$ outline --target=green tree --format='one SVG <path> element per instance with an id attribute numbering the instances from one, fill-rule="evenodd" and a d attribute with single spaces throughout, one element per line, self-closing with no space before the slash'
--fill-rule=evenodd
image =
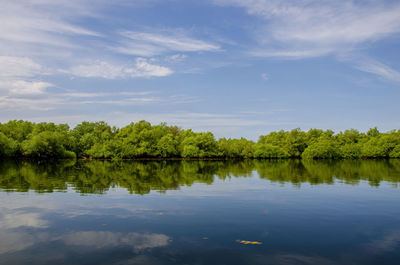
<path id="1" fill-rule="evenodd" d="M 206 133 L 196 133 L 190 136 L 185 138 L 182 142 L 183 149 L 182 156 L 185 157 L 201 157 L 199 158 L 208 157 L 213 157 L 218 155 L 218 151 L 217 144 L 213 135 L 210 131 Z"/>
<path id="2" fill-rule="evenodd" d="M 303 152 L 307 147 L 306 138 L 306 133 L 301 131 L 298 127 L 297 129 L 291 130 L 287 135 L 283 148 L 288 154 L 291 157 L 300 157 Z"/>
<path id="3" fill-rule="evenodd" d="M 347 143 L 341 146 L 340 147 L 340 153 L 343 158 L 350 159 L 356 159 L 361 157 L 361 145 L 353 142 L 354 143 Z"/>
<path id="4" fill-rule="evenodd" d="M 9 138 L 1 132 L 0 133 L 0 157 L 8 157 L 15 156 L 18 148 L 17 142 L 12 139 Z"/>
<path id="5" fill-rule="evenodd" d="M 388 147 L 383 144 L 382 140 L 377 137 L 373 137 L 375 138 L 372 138 L 362 146 L 361 153 L 362 153 L 362 157 L 367 158 L 383 158 L 388 156 Z"/>
<path id="6" fill-rule="evenodd" d="M 270 159 L 285 158 L 289 157 L 289 154 L 281 148 L 277 146 L 275 146 L 268 144 L 258 144 L 255 146 L 254 157 L 257 158 L 266 158 Z"/>
<path id="7" fill-rule="evenodd" d="M 337 144 L 333 138 L 323 137 L 316 142 L 312 144 L 306 148 L 302 155 L 302 158 L 307 159 L 333 159 L 340 158 L 342 157 L 340 151 L 338 144 Z"/>
<path id="8" fill-rule="evenodd" d="M 84 121 L 76 126 L 71 132 L 71 136 L 73 137 L 74 148 L 73 149 L 78 157 L 90 156 L 89 152 L 90 153 L 94 153 L 88 151 L 96 144 L 103 143 L 113 138 L 114 133 L 112 128 L 108 124 L 104 122 L 88 122 Z M 98 149 L 98 147 L 95 148 Z"/>
<path id="9" fill-rule="evenodd" d="M 163 157 L 175 157 L 179 155 L 179 143 L 177 137 L 171 133 L 169 133 L 165 135 L 158 141 L 157 146 L 157 153 L 158 153 Z"/>
<path id="10" fill-rule="evenodd" d="M 32 136 L 32 138 L 24 141 L 22 145 L 23 154 L 30 157 L 39 158 L 71 158 L 75 157 L 75 153 L 66 150 L 63 144 L 63 136 L 61 133 L 57 132 L 43 131 L 36 135 Z"/>
<path id="11" fill-rule="evenodd" d="M 197 146 L 193 145 L 184 145 L 184 147 L 182 153 L 182 157 L 189 158 L 191 158 L 202 157 L 200 151 L 200 150 Z"/>
<path id="12" fill-rule="evenodd" d="M 389 154 L 389 157 L 392 158 L 400 158 L 400 145 L 396 145 L 393 149 Z"/>
<path id="13" fill-rule="evenodd" d="M 254 149 L 254 142 L 246 139 L 245 138 L 237 139 L 230 139 L 222 138 L 218 140 L 217 144 L 220 156 L 230 158 L 249 158 L 253 157 Z"/>

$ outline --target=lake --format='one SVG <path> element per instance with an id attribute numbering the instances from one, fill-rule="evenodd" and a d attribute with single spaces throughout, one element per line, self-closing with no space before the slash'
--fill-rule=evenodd
<path id="1" fill-rule="evenodd" d="M 241 264 L 400 264 L 400 160 L 309 161 L 293 160 L 272 161 L 258 160 L 236 161 L 68 161 L 52 162 L 0 161 L 0 264 Z"/>

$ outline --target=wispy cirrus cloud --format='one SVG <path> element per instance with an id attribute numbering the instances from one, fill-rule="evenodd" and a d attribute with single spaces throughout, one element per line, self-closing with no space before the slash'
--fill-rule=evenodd
<path id="1" fill-rule="evenodd" d="M 206 41 L 191 37 L 177 29 L 171 29 L 167 32 L 157 33 L 133 31 L 121 31 L 119 34 L 125 38 L 121 42 L 121 46 L 116 47 L 115 51 L 126 54 L 142 56 L 152 56 L 170 52 L 188 52 L 211 51 L 216 51 L 220 50 L 220 46 Z"/>
<path id="2" fill-rule="evenodd" d="M 72 92 L 62 93 L 59 95 L 65 97 L 78 98 L 91 98 L 106 97 L 110 97 L 118 95 L 125 96 L 142 96 L 149 95 L 155 93 L 152 91 L 139 91 L 135 92 L 106 92 L 108 93 L 102 92 L 95 93 L 85 92 Z"/>
<path id="3" fill-rule="evenodd" d="M 45 68 L 30 58 L 26 57 L 0 56 L 0 91 L 4 91 L 11 94 L 21 94 L 26 95 L 39 94 L 43 94 L 47 88 L 54 86 L 51 83 L 38 80 L 35 78 L 38 76 L 47 74 L 49 72 Z"/>
<path id="4" fill-rule="evenodd" d="M 26 95 L 8 95 L 6 96 L 0 96 L 0 109 L 4 115 L 6 111 L 7 112 L 11 112 L 13 113 L 19 111 L 46 111 L 53 110 L 60 106 L 67 104 L 64 98 L 45 95 L 43 95 L 40 97 L 23 97 Z"/>
<path id="5" fill-rule="evenodd" d="M 11 95 L 37 95 L 46 93 L 48 88 L 53 86 L 52 82 L 42 81 L 48 77 L 62 73 L 81 77 L 94 78 L 119 79 L 145 77 L 157 77 L 168 76 L 174 72 L 170 68 L 154 64 L 143 58 L 137 58 L 134 63 L 118 60 L 113 60 L 115 52 L 111 52 L 108 56 L 114 63 L 107 62 L 98 58 L 103 58 L 105 34 L 89 28 L 90 26 L 81 22 L 85 19 L 98 19 L 109 4 L 105 1 L 93 1 L 61 0 L 56 2 L 47 0 L 17 0 L 15 1 L 4 1 L 0 10 L 0 90 Z M 132 5 L 119 0 L 116 5 Z M 89 42 L 96 45 L 87 45 Z M 20 99 L 11 99 L 19 102 Z M 82 62 L 93 62 L 88 64 Z M 103 47 L 100 51 L 99 47 Z"/>
<path id="6" fill-rule="evenodd" d="M 26 77 L 30 77 L 35 75 L 42 74 L 44 70 L 41 65 L 30 58 L 26 57 L 4 56 L 0 56 L 0 78 L 11 78 Z"/>
<path id="7" fill-rule="evenodd" d="M 386 80 L 392 81 L 395 82 L 400 82 L 400 71 L 396 70 L 389 66 L 383 63 L 373 60 L 368 60 L 361 62 L 356 65 L 356 68 L 362 71 L 370 73 L 378 76 Z"/>
<path id="8" fill-rule="evenodd" d="M 27 95 L 37 95 L 45 93 L 47 88 L 51 87 L 54 85 L 52 84 L 47 82 L 39 81 L 30 81 L 20 80 L 16 80 L 14 81 L 0 81 L 0 89 L 5 90 L 7 90 L 10 94 Z"/>
<path id="9" fill-rule="evenodd" d="M 9 95 L 4 100 L 20 101 L 20 98 L 11 99 L 12 95 L 42 95 L 48 92 L 48 88 L 55 86 L 52 81 L 45 81 L 55 75 L 66 74 L 85 78 L 122 79 L 160 77 L 169 76 L 175 72 L 170 67 L 164 66 L 156 63 L 150 59 L 138 58 L 122 58 L 120 53 L 141 56 L 166 55 L 163 64 L 174 64 L 183 61 L 186 57 L 185 52 L 216 51 L 220 49 L 219 45 L 194 37 L 186 30 L 172 28 L 156 33 L 154 28 L 148 27 L 143 32 L 128 30 L 123 30 L 118 26 L 106 32 L 102 31 L 101 27 L 93 27 L 96 23 L 86 23 L 87 19 L 102 23 L 98 19 L 104 19 L 107 8 L 110 4 L 106 1 L 87 0 L 89 1 L 67 0 L 54 1 L 46 0 L 18 0 L 14 1 L 2 1 L 0 12 L 0 93 Z M 140 0 L 133 3 L 117 0 L 113 4 L 118 7 L 135 8 L 143 4 L 150 5 L 144 1 Z M 111 40 L 111 35 L 116 38 Z"/>
<path id="10" fill-rule="evenodd" d="M 187 57 L 187 55 L 183 54 L 175 54 L 173 55 L 167 56 L 163 59 L 167 62 L 172 63 L 179 63 L 184 61 Z"/>
<path id="11" fill-rule="evenodd" d="M 214 0 L 216 4 L 243 7 L 249 14 L 257 16 L 266 22 L 256 31 L 260 46 L 252 49 L 251 54 L 258 56 L 269 57 L 300 58 L 313 57 L 355 49 L 360 44 L 379 40 L 400 32 L 400 4 L 377 1 L 357 2 L 359 1 L 309 0 L 292 1 L 288 0 Z"/>
<path id="12" fill-rule="evenodd" d="M 72 22 L 75 18 L 83 15 L 88 16 L 90 11 L 95 7 L 90 7 L 86 4 L 82 3 L 78 6 L 78 1 L 57 1 L 56 5 L 54 1 L 35 1 L 18 0 L 16 1 L 2 1 L 2 7 L 0 11 L 0 41 L 4 44 L 13 44 L 10 50 L 18 54 L 20 53 L 19 49 L 24 45 L 24 50 L 28 50 L 35 45 L 39 44 L 49 46 L 54 46 L 62 48 L 77 46 L 69 37 L 78 35 L 98 37 L 102 34 L 75 24 Z"/>
<path id="13" fill-rule="evenodd" d="M 74 18 L 84 15 L 89 15 L 89 12 L 84 12 L 84 10 L 90 10 L 84 4 L 78 5 L 78 1 L 73 0 L 69 1 L 62 0 L 57 2 L 44 0 L 18 0 L 14 1 L 2 1 L 0 12 L 0 86 L 1 94 L 7 93 L 9 96 L 1 98 L 0 106 L 7 105 L 12 101 L 20 102 L 24 100 L 19 98 L 12 98 L 12 95 L 41 95 L 47 92 L 48 88 L 54 86 L 51 82 L 41 80 L 56 72 L 51 70 L 52 65 L 43 66 L 49 61 L 49 57 L 54 53 L 58 55 L 72 49 L 79 47 L 73 37 L 77 36 L 94 37 L 98 37 L 102 35 L 72 22 L 76 19 Z M 63 8 L 59 8 L 62 4 Z"/>
<path id="14" fill-rule="evenodd" d="M 146 78 L 153 77 L 159 77 L 171 75 L 174 72 L 170 68 L 150 63 L 147 59 L 143 58 L 137 58 L 133 65 L 129 65 L 113 64 L 108 62 L 102 61 L 96 61 L 92 63 L 85 65 L 81 65 L 75 66 L 67 70 L 61 70 L 61 72 L 69 74 L 76 76 L 89 78 L 93 77 L 109 79 L 126 78 L 135 78 L 142 77 Z"/>
<path id="15" fill-rule="evenodd" d="M 198 98 L 182 94 L 170 95 L 166 96 L 158 95 L 153 91 L 138 91 L 136 92 L 90 93 L 75 92 L 59 93 L 38 93 L 36 94 L 16 93 L 3 96 L 0 96 L 0 109 L 4 114 L 8 112 L 12 113 L 16 111 L 24 110 L 25 111 L 29 110 L 30 114 L 36 113 L 37 114 L 51 110 L 56 110 L 69 109 L 72 107 L 76 109 L 83 108 L 93 108 L 94 111 L 107 105 L 111 108 L 140 106 L 151 105 L 159 105 L 169 106 L 167 105 L 189 104 L 200 101 Z"/>

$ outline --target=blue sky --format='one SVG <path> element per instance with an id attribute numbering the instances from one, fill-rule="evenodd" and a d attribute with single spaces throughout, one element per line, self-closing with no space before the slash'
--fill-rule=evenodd
<path id="1" fill-rule="evenodd" d="M 364 131 L 376 125 L 382 131 L 400 128 L 400 2 L 376 0 L 355 1 L 307 0 L 206 0 L 202 1 L 156 0 L 122 1 L 82 0 L 0 0 L 0 121 L 5 122 L 11 119 L 24 119 L 34 121 L 50 121 L 75 125 L 84 120 L 92 121 L 105 120 L 111 125 L 121 126 L 144 119 L 156 124 L 161 122 L 201 131 L 212 131 L 218 137 L 247 137 L 252 139 L 274 130 L 299 128 L 306 130 L 313 128 L 340 130 L 354 128 Z"/>

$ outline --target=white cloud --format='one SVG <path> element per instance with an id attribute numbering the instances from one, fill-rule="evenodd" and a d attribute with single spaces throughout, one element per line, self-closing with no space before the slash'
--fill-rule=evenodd
<path id="1" fill-rule="evenodd" d="M 90 93 L 74 92 L 71 92 L 67 93 L 59 94 L 62 96 L 74 98 L 91 98 L 102 97 L 111 96 L 114 94 L 110 93 Z"/>
<path id="2" fill-rule="evenodd" d="M 115 247 L 123 245 L 130 246 L 136 251 L 145 249 L 165 246 L 169 244 L 169 237 L 163 234 L 152 234 L 150 233 L 146 234 L 131 232 L 133 233 L 123 233 L 104 231 L 86 231 L 82 232 L 77 232 L 69 234 L 63 236 L 62 239 L 67 245 L 73 245 L 90 247 L 101 248 L 111 247 Z"/>
<path id="3" fill-rule="evenodd" d="M 40 122 L 40 119 L 50 120 L 59 119 L 59 115 L 53 116 L 48 113 L 49 117 L 39 117 L 31 111 L 37 111 L 39 112 L 51 110 L 75 110 L 78 108 L 90 108 L 97 113 L 99 108 L 101 108 L 107 105 L 117 108 L 123 106 L 139 106 L 155 104 L 169 105 L 188 104 L 198 101 L 198 98 L 185 95 L 178 95 L 160 96 L 152 95 L 153 91 L 122 92 L 108 93 L 83 93 L 81 92 L 34 94 L 30 90 L 31 94 L 23 93 L 20 89 L 19 94 L 13 94 L 4 96 L 0 96 L 0 109 L 3 115 L 0 115 L 0 119 L 6 119 L 5 113 L 7 112 L 12 115 L 7 119 L 15 119 L 17 111 L 21 111 L 21 119 L 33 119 Z M 86 118 L 80 117 L 83 120 L 92 120 L 93 113 Z M 104 120 L 103 116 L 93 118 L 99 120 Z M 74 118 L 72 122 L 81 122 Z M 62 118 L 67 122 L 71 122 L 71 120 Z M 111 116 L 109 120 L 114 120 Z"/>
<path id="4" fill-rule="evenodd" d="M 29 247 L 40 241 L 41 240 L 37 238 L 33 235 L 22 231 L 14 231 L 0 230 L 0 254 L 4 254 L 4 253 L 20 251 Z"/>
<path id="5" fill-rule="evenodd" d="M 262 47 L 252 54 L 268 57 L 272 56 L 296 58 L 312 57 L 354 49 L 357 45 L 370 41 L 376 41 L 400 32 L 400 3 L 391 4 L 375 1 L 362 2 L 327 0 L 323 1 L 315 0 L 302 0 L 298 1 L 284 0 L 215 0 L 216 3 L 223 5 L 231 5 L 245 8 L 249 14 L 258 16 L 266 21 L 263 27 L 257 34 Z"/>
<path id="6" fill-rule="evenodd" d="M 9 229 L 21 227 L 45 228 L 48 227 L 48 222 L 42 219 L 39 213 L 23 213 L 15 212 L 17 213 L 13 213 L 5 214 L 0 222 L 3 229 L 4 228 Z"/>
<path id="7" fill-rule="evenodd" d="M 384 79 L 397 82 L 400 82 L 400 72 L 390 67 L 389 66 L 377 61 L 368 60 L 368 61 L 363 62 L 356 66 L 356 68 L 362 71 L 374 74 Z"/>
<path id="8" fill-rule="evenodd" d="M 178 52 L 187 52 L 210 51 L 217 51 L 221 48 L 219 46 L 208 42 L 190 37 L 182 33 L 177 33 L 171 30 L 171 32 L 163 33 L 155 33 L 131 31 L 123 31 L 119 33 L 126 38 L 122 43 L 122 46 L 116 48 L 115 50 L 120 53 L 143 56 L 151 56 L 173 51 Z"/>
<path id="9" fill-rule="evenodd" d="M 121 99 L 99 100 L 94 100 L 80 101 L 79 104 L 99 104 L 103 105 L 105 104 L 117 106 L 118 106 L 139 105 L 153 103 L 162 102 L 162 99 L 155 97 L 131 97 L 127 98 Z M 76 105 L 79 102 L 75 102 Z"/>
<path id="10" fill-rule="evenodd" d="M 173 72 L 172 70 L 166 67 L 156 65 L 148 63 L 146 59 L 140 58 L 139 57 L 136 61 L 136 69 L 132 69 L 129 74 L 133 77 L 141 77 L 162 76 L 166 76 L 172 74 Z"/>
<path id="11" fill-rule="evenodd" d="M 282 50 L 277 50 L 257 48 L 257 49 L 249 51 L 248 54 L 253 56 L 260 57 L 276 57 L 292 59 L 297 59 L 317 57 L 325 55 L 334 51 L 330 48 L 322 48 L 324 49 L 318 48 L 310 49 L 303 47 L 295 48 L 291 49 L 286 47 Z"/>
<path id="12" fill-rule="evenodd" d="M 29 46 L 28 47 L 38 47 L 38 45 L 54 46 L 62 48 L 76 46 L 70 39 L 69 41 L 69 36 L 77 35 L 90 36 L 100 36 L 100 34 L 76 25 L 67 20 L 84 15 L 89 15 L 88 11 L 96 7 L 89 7 L 86 3 L 81 3 L 79 7 L 75 4 L 79 1 L 57 1 L 56 5 L 54 1 L 32 1 L 18 0 L 16 1 L 2 1 L 0 12 L 0 42 L 10 44 L 12 48 L 16 43 L 17 45 L 13 52 L 20 54 L 21 43 Z M 25 50 L 30 50 L 25 46 Z"/>
<path id="13" fill-rule="evenodd" d="M 166 50 L 159 47 L 153 45 L 140 43 L 141 42 L 131 42 L 123 41 L 121 46 L 114 48 L 116 52 L 124 54 L 141 56 L 148 57 L 160 54 L 162 54 Z"/>
<path id="14" fill-rule="evenodd" d="M 17 81 L 0 82 L 0 89 L 5 90 L 12 94 L 27 95 L 36 95 L 45 93 L 46 88 L 51 87 L 54 85 L 52 84 L 47 82 L 37 81 L 33 81 L 15 80 Z"/>
<path id="15" fill-rule="evenodd" d="M 382 253 L 394 251 L 400 243 L 400 230 L 395 230 L 388 233 L 381 238 L 372 241 L 364 245 L 368 252 L 375 254 L 382 254 Z"/>
<path id="16" fill-rule="evenodd" d="M 2 1 L 0 12 L 0 89 L 11 94 L 41 94 L 45 93 L 51 82 L 42 81 L 41 75 L 52 75 L 62 73 L 68 73 L 75 76 L 112 79 L 147 77 L 161 77 L 171 75 L 174 71 L 168 67 L 158 65 L 150 60 L 139 58 L 132 64 L 124 62 L 114 64 L 116 52 L 139 54 L 146 56 L 172 51 L 197 51 L 218 50 L 219 46 L 187 36 L 183 32 L 170 34 L 173 30 L 161 34 L 127 31 L 120 32 L 118 28 L 111 29 L 119 34 L 114 40 L 119 44 L 122 38 L 125 44 L 114 50 L 105 48 L 111 45 L 109 39 L 105 39 L 103 34 L 92 29 L 90 25 L 83 23 L 84 19 L 90 18 L 95 20 L 104 18 L 103 14 L 109 4 L 105 1 L 88 0 L 83 2 L 78 0 L 60 0 L 55 2 L 50 0 L 17 0 L 15 1 Z M 140 0 L 132 4 L 125 1 L 118 1 L 113 5 L 124 6 L 134 8 L 139 4 L 149 4 Z M 186 55 L 171 56 L 170 61 L 163 61 L 167 63 L 182 61 Z M 108 53 L 110 60 L 98 59 L 103 58 L 104 52 Z M 64 69 L 59 71 L 54 69 Z M 84 62 L 93 62 L 88 64 Z"/>
<path id="17" fill-rule="evenodd" d="M 75 98 L 92 98 L 103 97 L 120 96 L 118 95 L 125 96 L 142 96 L 152 94 L 155 92 L 151 91 L 140 91 L 132 92 L 134 91 L 130 91 L 126 92 L 122 92 L 102 93 L 93 93 L 75 92 L 71 92 L 60 94 L 60 96 L 70 97 Z"/>
<path id="18" fill-rule="evenodd" d="M 151 248 L 167 246 L 169 243 L 170 237 L 164 234 L 148 233 L 138 233 L 134 232 L 130 233 L 123 233 L 104 231 L 88 231 L 67 233 L 60 236 L 55 236 L 49 233 L 43 232 L 37 232 L 33 235 L 22 231 L 18 231 L 0 230 L 0 254 L 14 252 L 23 250 L 40 243 L 45 242 L 52 242 L 62 240 L 66 245 L 82 247 L 103 248 L 113 248 L 121 246 L 131 246 L 133 251 L 138 252 Z"/>
<path id="19" fill-rule="evenodd" d="M 83 94 L 81 98 L 87 98 L 86 100 L 78 101 L 65 101 L 66 104 L 71 105 L 85 104 L 104 105 L 104 104 L 116 106 L 127 106 L 153 104 L 165 104 L 172 105 L 193 103 L 199 100 L 196 98 L 183 95 L 175 95 L 163 97 L 157 96 L 146 96 L 151 93 L 139 92 L 131 92 L 133 93 L 125 92 L 119 93 L 105 93 L 97 97 L 109 97 L 106 99 L 96 99 L 94 94 L 93 98 L 88 98 L 91 93 Z M 82 93 L 76 93 L 75 97 L 79 96 Z M 67 93 L 62 95 L 68 95 Z"/>
<path id="20" fill-rule="evenodd" d="M 30 98 L 15 97 L 7 96 L 0 96 L 0 109 L 3 113 L 5 110 L 10 111 L 15 111 L 17 110 L 22 111 L 33 110 L 42 111 L 46 111 L 54 109 L 58 106 L 62 105 L 66 103 L 64 99 L 59 97 L 52 97 Z M 25 112 L 25 114 L 29 114 L 29 112 Z M 15 116 L 15 113 L 12 115 Z"/>
<path id="21" fill-rule="evenodd" d="M 39 64 L 30 58 L 26 57 L 0 56 L 0 90 L 13 94 L 28 95 L 43 94 L 47 88 L 53 86 L 51 83 L 41 81 L 33 80 L 28 80 L 31 78 L 38 75 L 42 75 L 47 73 L 47 70 Z"/>
<path id="22" fill-rule="evenodd" d="M 44 70 L 42 66 L 30 58 L 24 57 L 2 56 L 0 56 L 0 78 L 7 78 L 30 77 L 39 74 L 41 74 Z"/>
<path id="23" fill-rule="evenodd" d="M 264 80 L 268 80 L 269 79 L 267 74 L 266 73 L 262 73 L 261 76 L 262 79 Z"/>
<path id="24" fill-rule="evenodd" d="M 179 63 L 183 61 L 187 58 L 187 55 L 183 54 L 173 54 L 175 55 L 167 56 L 165 57 L 165 61 L 169 62 L 170 63 Z"/>
<path id="25" fill-rule="evenodd" d="M 130 66 L 126 65 L 119 65 L 113 64 L 103 61 L 97 61 L 91 64 L 85 65 L 81 65 L 73 67 L 66 71 L 62 71 L 76 76 L 89 78 L 92 77 L 98 77 L 108 79 L 126 78 L 151 77 L 159 77 L 171 75 L 173 72 L 172 70 L 166 67 L 153 64 L 149 63 L 147 59 L 141 58 L 137 58 L 135 64 Z"/>

